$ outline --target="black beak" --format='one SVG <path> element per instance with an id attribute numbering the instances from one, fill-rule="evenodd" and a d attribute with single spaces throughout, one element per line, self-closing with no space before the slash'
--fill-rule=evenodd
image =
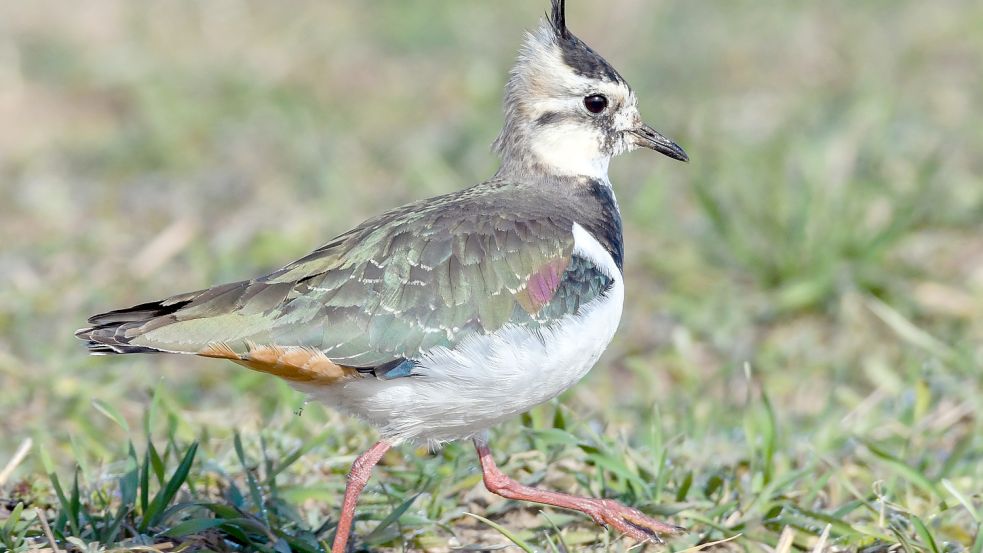
<path id="1" fill-rule="evenodd" d="M 637 146 L 651 149 L 661 153 L 671 158 L 685 162 L 689 161 L 688 156 L 682 148 L 671 140 L 660 133 L 647 124 L 644 124 L 640 127 L 631 131 L 634 136 L 634 141 Z"/>

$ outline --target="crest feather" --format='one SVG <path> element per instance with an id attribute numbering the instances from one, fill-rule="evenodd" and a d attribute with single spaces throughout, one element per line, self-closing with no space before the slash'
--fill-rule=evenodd
<path id="1" fill-rule="evenodd" d="M 566 26 L 565 13 L 565 0 L 552 0 L 552 7 L 551 14 L 548 18 L 548 20 L 558 38 L 565 39 L 569 38 L 569 32 Z"/>

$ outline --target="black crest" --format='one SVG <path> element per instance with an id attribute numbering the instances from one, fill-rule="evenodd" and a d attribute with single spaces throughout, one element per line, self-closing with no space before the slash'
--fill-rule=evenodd
<path id="1" fill-rule="evenodd" d="M 582 41 L 571 33 L 566 25 L 565 6 L 565 0 L 552 0 L 551 12 L 548 17 L 548 21 L 555 34 L 556 40 L 562 51 L 564 62 L 576 72 L 587 77 L 615 82 L 624 82 L 615 69 L 605 60 Z"/>
<path id="2" fill-rule="evenodd" d="M 565 11 L 565 0 L 552 0 L 552 7 L 551 14 L 548 18 L 558 38 L 563 39 L 568 39 L 570 34 L 566 26 Z"/>

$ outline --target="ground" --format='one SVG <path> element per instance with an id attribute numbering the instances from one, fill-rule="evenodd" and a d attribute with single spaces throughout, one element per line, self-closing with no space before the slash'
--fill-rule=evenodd
<path id="1" fill-rule="evenodd" d="M 611 175 L 625 216 L 627 305 L 617 339 L 586 381 L 559 399 L 495 430 L 491 441 L 502 469 L 525 482 L 578 493 L 613 497 L 690 529 L 651 550 L 790 551 L 983 551 L 983 155 L 983 4 L 971 0 L 795 3 L 569 0 L 569 26 L 612 61 L 634 86 L 648 122 L 683 145 L 693 160 L 685 165 L 642 151 L 613 162 Z M 90 313 L 254 275 L 282 265 L 383 209 L 478 182 L 495 171 L 489 148 L 501 122 L 501 88 L 522 34 L 546 9 L 545 2 L 416 1 L 256 3 L 239 0 L 143 3 L 97 0 L 78 6 L 46 0 L 0 4 L 0 528 L 0 550 L 49 547 L 41 516 L 61 549 L 137 548 L 320 552 L 331 537 L 348 464 L 376 438 L 372 429 L 305 400 L 280 382 L 229 363 L 148 356 L 88 357 L 72 335 Z M 466 442 L 438 450 L 405 446 L 386 455 L 361 504 L 356 547 L 375 551 L 516 549 L 626 551 L 634 545 L 574 514 L 494 499 L 482 490 L 474 453 Z"/>

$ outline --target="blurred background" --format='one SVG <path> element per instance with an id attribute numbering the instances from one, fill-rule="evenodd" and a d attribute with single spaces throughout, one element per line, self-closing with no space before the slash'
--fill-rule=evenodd
<path id="1" fill-rule="evenodd" d="M 938 490 L 945 480 L 978 507 L 983 486 L 983 104 L 983 3 L 969 0 L 792 3 L 742 0 L 724 3 L 621 0 L 569 2 L 569 26 L 617 67 L 636 90 L 644 118 L 688 150 L 689 165 L 642 152 L 616 159 L 610 172 L 625 217 L 627 302 L 619 335 L 594 372 L 559 402 L 500 430 L 501 451 L 519 451 L 545 413 L 565 412 L 582 430 L 642 451 L 657 432 L 679 477 L 705 483 L 717 475 L 753 473 L 760 454 L 780 472 L 810 465 L 829 482 L 821 503 L 834 506 L 887 481 L 884 503 L 935 521 L 948 542 L 971 541 L 973 518 L 921 488 L 897 481 L 899 466 L 918 471 Z M 546 9 L 546 1 L 393 0 L 269 3 L 234 0 L 147 2 L 96 0 L 80 5 L 40 0 L 0 4 L 0 468 L 28 437 L 35 445 L 7 483 L 42 475 L 44 456 L 65 476 L 77 462 L 95 483 L 126 450 L 126 424 L 138 429 L 155 392 L 178 439 L 200 439 L 214 467 L 229 462 L 233 430 L 251 444 L 264 434 L 285 450 L 329 428 L 338 431 L 307 455 L 293 483 L 327 487 L 312 466 L 337 475 L 373 434 L 360 424 L 311 405 L 279 381 L 224 363 L 154 356 L 88 357 L 71 333 L 95 312 L 254 276 L 287 263 L 374 214 L 412 200 L 462 188 L 490 177 L 498 165 L 488 148 L 501 126 L 501 90 L 520 41 Z M 773 442 L 762 442 L 754 429 L 763 416 L 778 430 Z M 423 451 L 408 454 L 432 472 L 443 469 Z M 458 475 L 474 463 L 463 448 Z"/>

